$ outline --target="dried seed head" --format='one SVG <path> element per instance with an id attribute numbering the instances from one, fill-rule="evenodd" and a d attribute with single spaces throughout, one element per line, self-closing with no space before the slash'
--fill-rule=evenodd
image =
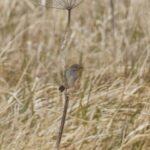
<path id="1" fill-rule="evenodd" d="M 78 6 L 83 0 L 30 0 L 33 1 L 35 3 L 47 8 L 51 8 L 62 9 L 70 10 Z"/>

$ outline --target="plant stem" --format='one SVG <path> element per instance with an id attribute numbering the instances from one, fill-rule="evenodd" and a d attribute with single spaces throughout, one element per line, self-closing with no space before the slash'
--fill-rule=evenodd
<path id="1" fill-rule="evenodd" d="M 63 109 L 63 113 L 61 118 L 61 122 L 58 135 L 56 143 L 56 149 L 59 150 L 60 149 L 60 145 L 63 132 L 65 122 L 67 113 L 67 111 L 69 103 L 69 97 L 67 91 L 67 89 L 66 89 L 64 94 L 65 98 L 64 108 Z"/>
<path id="2" fill-rule="evenodd" d="M 112 19 L 111 17 L 112 25 L 113 35 L 114 37 L 115 27 L 115 23 L 114 10 L 114 0 L 110 0 L 111 13 Z"/>
<path id="3" fill-rule="evenodd" d="M 70 28 L 71 16 L 71 9 L 66 10 L 68 11 L 68 19 L 67 28 Z"/>

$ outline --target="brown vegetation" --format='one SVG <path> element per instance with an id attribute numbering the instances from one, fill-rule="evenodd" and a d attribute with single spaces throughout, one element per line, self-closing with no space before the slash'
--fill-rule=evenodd
<path id="1" fill-rule="evenodd" d="M 81 53 L 84 67 L 80 88 L 77 92 L 70 95 L 68 114 L 61 145 L 61 150 L 120 150 L 135 149 L 150 150 L 150 145 L 149 141 L 150 137 L 150 19 L 150 0 L 144 0 L 140 1 L 134 0 L 124 0 L 126 1 L 115 0 L 112 11 L 110 1 L 98 0 L 85 0 L 81 5 L 72 11 L 71 28 L 72 32 L 67 42 L 65 54 L 67 65 L 73 64 L 79 62 Z M 64 35 L 67 21 L 67 12 L 62 10 L 54 9 L 48 9 L 36 6 L 29 0 L 1 0 L 0 3 L 0 134 L 0 149 L 5 150 L 50 150 L 54 147 L 59 126 L 63 103 L 62 96 L 58 91 L 58 87 L 62 81 L 62 72 L 60 49 Z M 112 12 L 115 18 L 112 20 Z"/>

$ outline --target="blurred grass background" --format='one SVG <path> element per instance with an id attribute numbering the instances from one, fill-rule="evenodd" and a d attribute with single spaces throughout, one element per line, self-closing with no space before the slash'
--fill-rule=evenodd
<path id="1" fill-rule="evenodd" d="M 80 90 L 70 95 L 70 105 L 69 109 L 61 146 L 65 150 L 121 150 L 125 149 L 150 150 L 150 46 L 150 0 L 123 0 L 125 1 L 115 0 L 114 3 L 115 9 L 114 13 L 115 17 L 115 33 L 113 38 L 112 33 L 110 0 L 86 0 L 78 7 L 73 10 L 71 25 L 72 32 L 68 42 L 66 54 L 67 58 L 67 65 L 79 62 L 81 53 L 83 57 L 84 71 L 82 77 Z M 55 144 L 62 111 L 63 102 L 62 97 L 58 91 L 58 86 L 62 83 L 61 72 L 61 67 L 59 51 L 64 34 L 67 20 L 67 12 L 63 10 L 47 9 L 35 5 L 29 0 L 0 0 L 0 134 L 0 149 L 5 150 L 51 150 Z"/>

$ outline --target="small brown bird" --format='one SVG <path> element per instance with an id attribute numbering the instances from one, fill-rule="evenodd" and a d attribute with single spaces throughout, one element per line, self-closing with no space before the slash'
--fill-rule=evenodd
<path id="1" fill-rule="evenodd" d="M 83 68 L 81 65 L 77 64 L 74 64 L 68 68 L 65 72 L 64 77 L 64 85 L 61 85 L 59 88 L 59 89 L 62 93 L 65 89 L 73 89 L 73 90 L 77 88 L 78 86 L 78 82 L 81 76 L 81 75 Z M 58 150 L 60 149 L 60 145 L 63 132 L 66 116 L 69 102 L 69 98 L 67 90 L 66 90 L 64 94 L 65 99 L 63 111 L 61 121 L 59 130 L 56 142 L 56 149 Z"/>
<path id="2" fill-rule="evenodd" d="M 65 72 L 65 78 L 64 76 L 65 80 L 64 85 L 61 85 L 59 88 L 59 89 L 62 93 L 66 88 L 69 89 L 77 86 L 77 83 L 81 76 L 82 71 L 83 69 L 82 65 L 78 64 L 74 64 L 70 66 Z"/>

